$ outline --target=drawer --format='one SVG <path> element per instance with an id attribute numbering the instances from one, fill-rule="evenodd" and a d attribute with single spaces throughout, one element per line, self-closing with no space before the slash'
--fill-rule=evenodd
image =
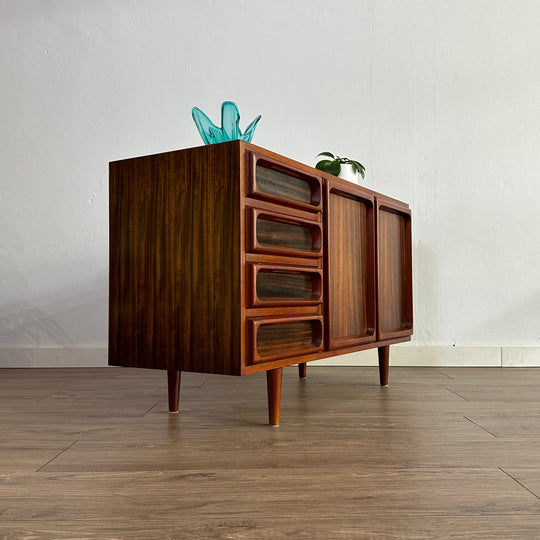
<path id="1" fill-rule="evenodd" d="M 248 307 L 281 306 L 285 305 L 289 306 L 312 305 L 319 304 L 322 299 L 322 270 L 297 266 L 262 264 L 248 264 Z"/>
<path id="2" fill-rule="evenodd" d="M 279 162 L 250 153 L 248 156 L 249 162 L 246 191 L 249 196 L 279 204 L 316 212 L 321 210 L 321 181 L 318 177 L 309 175 L 302 171 L 284 165 Z"/>
<path id="3" fill-rule="evenodd" d="M 291 317 L 259 318 L 247 319 L 249 341 L 251 349 L 251 362 L 255 364 L 279 359 L 298 356 L 322 351 L 323 325 L 321 316 L 308 316 L 306 317 Z"/>
<path id="4" fill-rule="evenodd" d="M 307 257 L 320 257 L 322 250 L 322 228 L 320 223 L 287 216 L 275 212 L 252 208 L 247 208 L 247 244 L 246 248 L 248 252 Z"/>

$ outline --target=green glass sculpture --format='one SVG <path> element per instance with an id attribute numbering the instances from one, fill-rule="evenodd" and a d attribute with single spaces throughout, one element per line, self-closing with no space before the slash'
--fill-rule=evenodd
<path id="1" fill-rule="evenodd" d="M 249 142 L 252 140 L 257 124 L 261 117 L 259 114 L 248 126 L 243 134 L 239 127 L 239 123 L 240 117 L 238 109 L 235 103 L 230 101 L 224 101 L 221 107 L 221 127 L 216 126 L 210 120 L 199 108 L 195 107 L 192 110 L 192 117 L 205 144 L 211 144 L 229 141 L 239 139 Z"/>

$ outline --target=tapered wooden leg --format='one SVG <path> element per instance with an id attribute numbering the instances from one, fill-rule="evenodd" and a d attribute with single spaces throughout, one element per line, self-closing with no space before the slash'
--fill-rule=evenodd
<path id="1" fill-rule="evenodd" d="M 181 371 L 174 370 L 168 370 L 167 374 L 168 376 L 168 390 L 169 412 L 174 413 L 178 413 L 179 409 L 180 386 L 181 382 Z"/>
<path id="2" fill-rule="evenodd" d="M 380 378 L 380 382 L 381 386 L 388 386 L 389 372 L 389 346 L 378 347 L 379 372 Z"/>
<path id="3" fill-rule="evenodd" d="M 307 370 L 307 364 L 305 363 L 299 363 L 298 366 L 299 374 L 299 378 L 306 378 Z"/>
<path id="4" fill-rule="evenodd" d="M 269 424 L 273 426 L 278 426 L 280 422 L 281 394 L 282 388 L 282 378 L 283 368 L 278 368 L 267 371 L 267 384 L 268 400 L 269 420 Z"/>

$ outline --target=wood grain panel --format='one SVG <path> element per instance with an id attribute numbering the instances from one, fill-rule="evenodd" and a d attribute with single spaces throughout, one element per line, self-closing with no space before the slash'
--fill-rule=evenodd
<path id="1" fill-rule="evenodd" d="M 240 242 L 231 240 L 240 237 L 239 176 L 240 153 L 238 144 L 221 144 L 110 163 L 110 337 L 109 364 L 232 374 L 240 372 L 240 284 L 243 274 L 240 264 Z"/>
<path id="2" fill-rule="evenodd" d="M 292 323 L 280 323 L 263 325 L 258 329 L 256 346 L 259 355 L 263 357 L 273 356 L 280 351 L 281 353 L 307 346 L 312 346 L 314 339 L 313 323 L 310 321 L 300 321 Z"/>
<path id="3" fill-rule="evenodd" d="M 111 364 L 136 365 L 155 368 L 160 363 L 165 368 L 174 362 L 175 349 L 173 341 L 166 336 L 173 334 L 173 306 L 170 300 L 170 275 L 167 257 L 171 250 L 171 209 L 166 193 L 165 183 L 157 171 L 158 165 L 150 159 L 138 159 L 133 161 L 112 163 L 110 169 L 110 271 L 109 358 Z M 155 343 L 163 343 L 163 349 L 157 362 L 154 347 Z M 158 230 L 164 230 L 164 234 L 158 234 Z"/>
<path id="4" fill-rule="evenodd" d="M 258 243 L 263 247 L 292 249 L 293 250 L 310 251 L 314 250 L 313 241 L 312 229 L 301 224 L 283 222 L 275 220 L 267 219 L 266 216 L 262 216 L 257 219 L 256 228 L 257 232 L 256 234 Z"/>
<path id="5" fill-rule="evenodd" d="M 410 215 L 387 206 L 379 205 L 377 215 L 378 255 L 378 330 L 380 339 L 387 339 L 397 335 L 406 335 L 412 333 L 412 279 L 411 254 Z"/>
<path id="6" fill-rule="evenodd" d="M 404 225 L 402 216 L 382 210 L 379 214 L 379 260 L 380 312 L 380 327 L 383 331 L 402 328 L 404 321 L 402 305 L 402 269 L 403 265 L 402 258 L 402 240 Z"/>
<path id="7" fill-rule="evenodd" d="M 259 165 L 256 165 L 256 182 L 258 190 L 263 193 L 273 195 L 285 199 L 306 204 L 312 204 L 312 195 L 313 189 L 310 183 L 300 178 L 296 178 L 284 173 Z"/>
<path id="8" fill-rule="evenodd" d="M 356 344 L 374 339 L 375 319 L 373 227 L 373 206 L 371 202 L 361 200 L 348 193 L 330 190 L 328 203 L 327 226 L 327 259 L 328 277 L 326 281 L 328 291 L 329 347 L 334 348 Z"/>
<path id="9" fill-rule="evenodd" d="M 271 299 L 275 298 L 284 299 L 288 298 L 293 299 L 310 299 L 313 295 L 314 289 L 313 278 L 319 274 L 298 273 L 271 271 L 260 271 L 257 275 L 256 291 L 257 295 L 260 299 Z"/>

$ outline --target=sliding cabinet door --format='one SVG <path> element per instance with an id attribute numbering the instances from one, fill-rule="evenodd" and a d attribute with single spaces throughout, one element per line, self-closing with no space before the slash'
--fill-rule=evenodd
<path id="1" fill-rule="evenodd" d="M 356 187 L 347 182 L 337 180 L 330 183 L 326 192 L 326 221 L 325 225 L 326 239 L 325 252 L 326 288 L 325 311 L 327 344 L 329 349 L 349 347 L 376 340 L 375 330 L 376 326 L 375 313 L 376 306 L 374 233 L 374 202 L 372 197 L 364 192 L 361 187 Z"/>
<path id="2" fill-rule="evenodd" d="M 411 217 L 410 212 L 406 207 L 385 201 L 377 200 L 377 241 L 378 321 L 378 340 L 385 340 L 411 335 L 413 330 L 411 239 Z"/>

